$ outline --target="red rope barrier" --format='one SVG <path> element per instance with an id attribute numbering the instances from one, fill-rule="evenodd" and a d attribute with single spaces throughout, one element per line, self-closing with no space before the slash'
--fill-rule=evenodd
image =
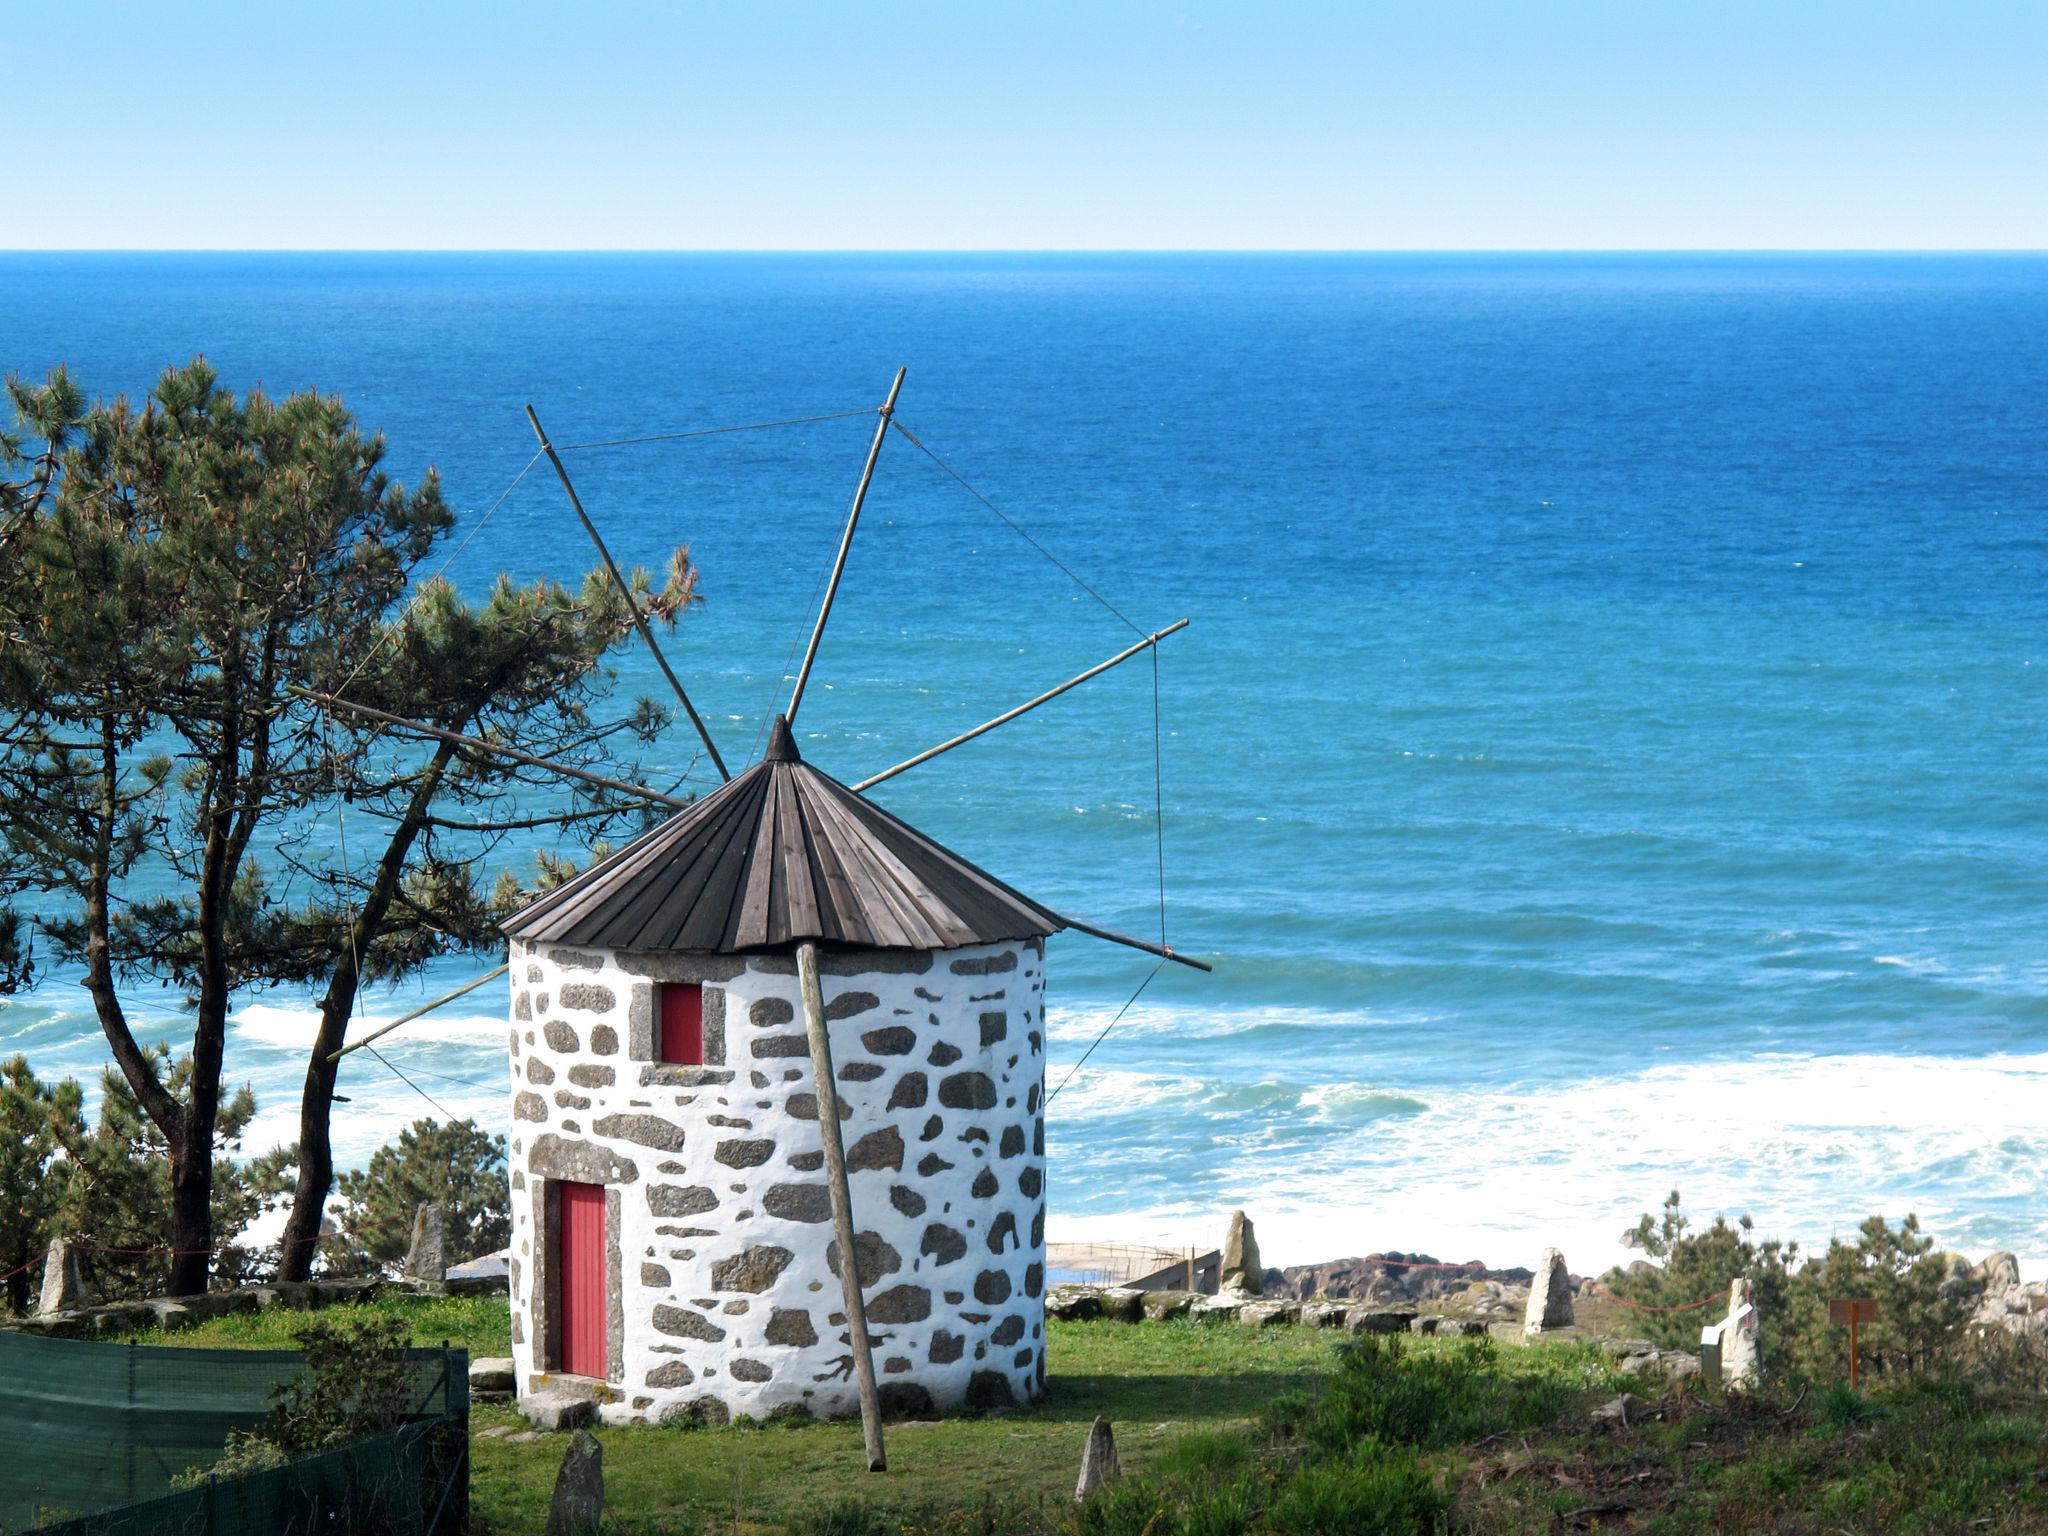
<path id="1" fill-rule="evenodd" d="M 1676 1306 L 1660 1307 L 1635 1302 L 1604 1289 L 1595 1282 L 1588 1281 L 1586 1288 L 1592 1294 L 1640 1312 L 1660 1314 L 1672 1314 L 1693 1311 L 1709 1306 L 1722 1299 L 1718 1293 L 1696 1302 Z"/>
<path id="2" fill-rule="evenodd" d="M 231 1243 L 198 1249 L 110 1247 L 76 1242 L 73 1246 L 76 1252 L 129 1257 L 173 1258 L 196 1255 L 217 1256 L 247 1246 Z M 247 1251 L 259 1252 L 347 1236 L 344 1231 L 318 1233 L 310 1236 L 260 1245 Z M 25 1262 L 0 1274 L 0 1284 L 46 1261 L 51 1250 L 46 1249 Z"/>

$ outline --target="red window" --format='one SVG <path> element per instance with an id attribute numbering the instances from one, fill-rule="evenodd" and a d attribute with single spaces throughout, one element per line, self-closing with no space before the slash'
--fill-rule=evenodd
<path id="1" fill-rule="evenodd" d="M 704 1064 L 702 986 L 697 983 L 664 983 L 658 987 L 659 1021 L 659 1060 L 665 1063 L 688 1065 Z"/>
<path id="2" fill-rule="evenodd" d="M 563 1181 L 559 1187 L 556 1265 L 560 1368 L 561 1372 L 603 1379 L 607 1376 L 606 1192 L 603 1186 Z"/>

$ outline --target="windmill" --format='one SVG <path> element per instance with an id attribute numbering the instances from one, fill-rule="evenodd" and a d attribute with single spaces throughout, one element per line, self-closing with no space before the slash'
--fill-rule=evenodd
<path id="1" fill-rule="evenodd" d="M 877 423 L 789 700 L 775 717 L 764 757 L 734 776 L 637 611 L 638 630 L 726 782 L 689 802 L 464 736 L 455 740 L 675 807 L 677 813 L 505 921 L 512 1002 L 512 1336 L 521 1398 L 587 1393 L 607 1421 L 861 1411 L 871 1468 L 883 1468 L 882 1416 L 1033 1398 L 1044 1390 L 1045 939 L 1067 928 L 1208 971 L 1203 961 L 1071 917 L 1026 896 L 873 803 L 865 791 L 1030 711 L 1184 628 L 1181 620 L 1008 712 L 849 787 L 802 759 L 791 727 L 805 696 L 882 448 L 895 423 L 899 369 Z M 531 407 L 533 429 L 620 591 L 632 595 Z M 434 737 L 451 734 L 323 695 L 323 703 Z"/>

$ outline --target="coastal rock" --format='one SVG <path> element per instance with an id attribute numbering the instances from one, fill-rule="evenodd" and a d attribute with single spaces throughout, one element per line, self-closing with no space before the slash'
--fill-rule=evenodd
<path id="1" fill-rule="evenodd" d="M 1559 1249 L 1547 1249 L 1532 1279 L 1524 1317 L 1524 1334 L 1529 1337 L 1574 1326 L 1571 1278 Z"/>
<path id="2" fill-rule="evenodd" d="M 1973 1276 L 1982 1283 L 1986 1293 L 2002 1291 L 2020 1284 L 2021 1280 L 2017 1257 L 2009 1251 L 1989 1255 L 1974 1268 Z"/>
<path id="3" fill-rule="evenodd" d="M 1264 1272 L 1251 1222 L 1241 1209 L 1233 1213 L 1222 1254 L 1220 1284 L 1221 1292 L 1255 1297 L 1263 1293 Z"/>
<path id="4" fill-rule="evenodd" d="M 1494 1269 L 1477 1262 L 1448 1265 L 1429 1255 L 1392 1252 L 1382 1255 L 1346 1258 L 1285 1268 L 1267 1285 L 1267 1294 L 1285 1294 L 1300 1300 L 1316 1299 L 1397 1305 L 1440 1300 L 1463 1294 L 1475 1283 L 1489 1283 L 1498 1288 L 1498 1300 L 1506 1301 L 1530 1282 L 1531 1271 L 1521 1268 Z"/>

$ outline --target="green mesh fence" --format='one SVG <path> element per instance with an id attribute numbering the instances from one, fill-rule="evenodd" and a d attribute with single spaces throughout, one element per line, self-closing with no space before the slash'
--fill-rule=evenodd
<path id="1" fill-rule="evenodd" d="M 296 1352 L 212 1350 L 94 1344 L 0 1333 L 0 1532 L 43 1528 L 69 1536 L 154 1536 L 154 1532 L 229 1536 L 308 1532 L 454 1536 L 467 1516 L 468 1391 L 466 1351 L 410 1350 L 412 1420 L 397 1431 L 295 1461 L 285 1467 L 172 1493 L 173 1476 L 216 1460 L 231 1429 L 250 1427 L 268 1416 L 273 1392 L 303 1369 Z"/>

